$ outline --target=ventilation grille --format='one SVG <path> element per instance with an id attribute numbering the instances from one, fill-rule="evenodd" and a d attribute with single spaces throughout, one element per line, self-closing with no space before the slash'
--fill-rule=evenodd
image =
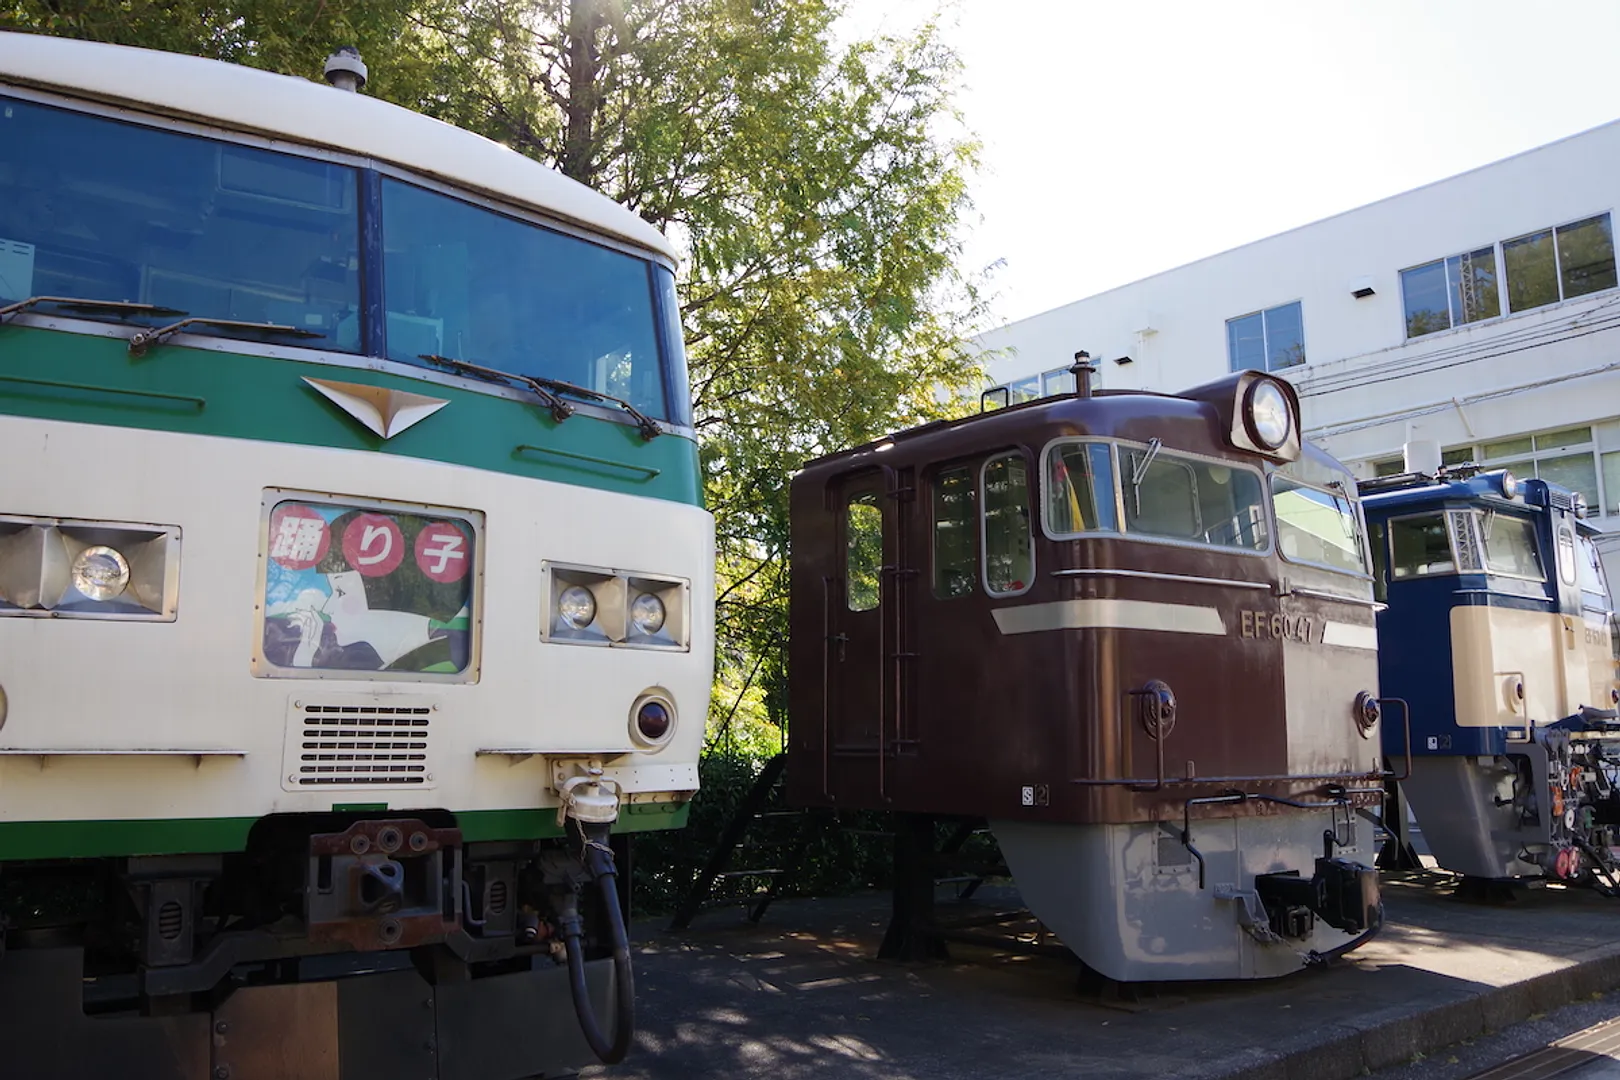
<path id="1" fill-rule="evenodd" d="M 295 702 L 290 710 L 285 759 L 287 770 L 284 786 L 296 790 L 324 787 L 428 787 L 433 782 L 430 761 L 432 705 L 425 703 L 401 703 L 398 698 L 370 698 L 364 701 Z"/>

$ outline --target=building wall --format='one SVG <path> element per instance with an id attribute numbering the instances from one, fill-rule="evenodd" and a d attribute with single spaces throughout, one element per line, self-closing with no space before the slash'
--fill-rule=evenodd
<path id="1" fill-rule="evenodd" d="M 1278 370 L 1300 389 L 1307 433 L 1364 475 L 1399 455 L 1408 438 L 1429 438 L 1476 459 L 1489 447 L 1498 460 L 1524 460 L 1516 446 L 1489 445 L 1543 431 L 1586 425 L 1601 508 L 1592 500 L 1597 522 L 1617 534 L 1603 545 L 1611 577 L 1620 581 L 1620 288 L 1408 339 L 1400 271 L 1599 214 L 1613 213 L 1620 202 L 1620 126 L 1618 121 L 1491 165 L 1141 280 L 990 331 L 978 340 L 990 379 L 1003 384 L 1070 364 L 1076 349 L 1086 349 L 1099 364 L 1098 386 L 1178 391 L 1229 372 L 1227 320 L 1298 300 L 1303 323 L 1305 364 Z M 1548 458 L 1579 456 L 1581 447 L 1568 445 Z M 1506 283 L 1498 276 L 1501 310 L 1508 311 Z"/>

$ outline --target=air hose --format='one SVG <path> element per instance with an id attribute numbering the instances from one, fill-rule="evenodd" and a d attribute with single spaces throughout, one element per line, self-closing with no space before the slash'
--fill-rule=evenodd
<path id="1" fill-rule="evenodd" d="M 586 823 L 575 819 L 583 840 L 582 857 L 590 876 L 600 889 L 611 937 L 615 980 L 616 1012 L 611 1043 L 604 1035 L 592 1004 L 586 979 L 583 943 L 583 924 L 577 905 L 571 905 L 559 921 L 566 949 L 572 999 L 582 1032 L 590 1048 L 604 1064 L 617 1064 L 625 1058 L 634 1036 L 634 987 L 627 933 L 618 894 L 614 856 L 608 845 L 610 826 L 604 823 Z"/>

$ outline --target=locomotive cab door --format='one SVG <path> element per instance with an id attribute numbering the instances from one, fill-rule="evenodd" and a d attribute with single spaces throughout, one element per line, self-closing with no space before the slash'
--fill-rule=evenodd
<path id="1" fill-rule="evenodd" d="M 896 481 L 891 470 L 864 471 L 832 480 L 828 500 L 837 518 L 839 572 L 825 580 L 826 636 L 824 652 L 825 740 L 829 794 L 842 800 L 869 801 L 874 794 L 886 798 L 886 760 L 893 754 L 891 718 L 898 715 L 892 659 L 897 652 L 898 608 L 902 580 Z M 862 759 L 872 762 L 870 770 L 857 764 Z"/>

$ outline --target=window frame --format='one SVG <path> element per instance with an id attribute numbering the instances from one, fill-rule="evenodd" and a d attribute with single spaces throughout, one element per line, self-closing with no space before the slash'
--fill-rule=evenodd
<path id="1" fill-rule="evenodd" d="M 1118 461 L 1115 444 L 1107 438 L 1087 436 L 1063 436 L 1051 440 L 1042 448 L 1040 456 L 1040 496 L 1042 533 L 1046 539 L 1056 542 L 1103 537 L 1118 538 L 1123 535 L 1122 503 L 1120 490 Z M 1053 529 L 1049 518 L 1050 501 L 1047 489 L 1047 462 L 1051 454 L 1068 445 L 1099 446 L 1107 452 L 1110 471 L 1109 484 L 1111 497 L 1109 505 L 1113 512 L 1114 528 L 1096 528 L 1074 532 L 1059 532 Z"/>
<path id="2" fill-rule="evenodd" d="M 929 512 L 928 521 L 928 537 L 930 584 L 929 594 L 935 601 L 948 602 L 965 598 L 973 595 L 971 588 L 960 595 L 943 595 L 938 591 L 939 577 L 938 521 L 936 496 L 940 488 L 939 479 L 946 473 L 960 472 L 966 475 L 969 492 L 974 502 L 967 518 L 972 526 L 967 532 L 972 548 L 970 561 L 975 567 L 981 563 L 982 534 L 983 526 L 979 509 L 981 494 L 980 469 L 975 468 L 971 458 L 954 462 L 939 463 L 930 468 L 926 476 Z"/>
<path id="3" fill-rule="evenodd" d="M 1543 584 L 1547 583 L 1549 573 L 1545 557 L 1540 546 L 1540 536 L 1535 516 L 1507 510 L 1492 504 L 1474 508 L 1473 526 L 1478 538 L 1484 573 L 1488 576 L 1528 581 Z M 1524 574 L 1512 573 L 1492 569 L 1489 548 L 1489 540 L 1485 534 L 1483 516 L 1486 510 L 1494 511 L 1498 520 L 1504 517 L 1527 525 L 1538 561 L 1542 564 L 1542 573 L 1539 577 Z"/>
<path id="4" fill-rule="evenodd" d="M 1280 558 L 1287 563 L 1319 569 L 1362 580 L 1371 580 L 1373 576 L 1369 566 L 1371 555 L 1371 543 L 1367 525 L 1359 499 L 1353 498 L 1347 490 L 1334 491 L 1316 484 L 1307 483 L 1278 472 L 1272 472 L 1267 485 L 1270 497 L 1276 549 Z M 1282 518 L 1276 507 L 1276 484 L 1280 479 L 1297 487 L 1315 491 L 1346 502 L 1353 518 L 1361 565 L 1360 571 L 1354 571 L 1341 567 L 1306 559 L 1298 559 L 1287 555 L 1281 543 Z"/>
<path id="5" fill-rule="evenodd" d="M 653 267 L 679 272 L 666 256 L 607 234 L 591 232 L 565 219 L 468 188 L 447 183 L 431 175 L 368 156 L 146 111 L 133 105 L 114 105 L 66 94 L 12 84 L 0 86 L 0 94 L 19 100 L 149 129 L 199 137 L 358 170 L 362 192 L 357 214 L 361 232 L 361 287 L 363 303 L 369 301 L 372 288 L 382 289 L 377 269 L 366 265 L 371 256 L 367 225 L 380 229 L 380 207 L 368 207 L 366 190 L 388 177 L 636 258 L 648 264 L 649 287 L 658 301 Z M 185 348 L 314 363 L 329 368 L 383 372 L 524 404 L 533 404 L 529 391 L 386 357 L 386 327 L 362 326 L 361 352 L 340 352 L 321 347 L 216 336 L 181 334 Z M 12 317 L 14 324 L 54 329 L 86 336 L 127 340 L 133 327 L 62 313 L 28 311 Z M 667 398 L 684 389 L 686 405 L 668 410 L 673 419 L 655 421 L 665 430 L 690 437 L 696 432 L 690 421 L 691 387 L 672 387 L 673 363 L 661 328 L 656 335 Z M 572 401 L 576 413 L 632 427 L 636 422 L 615 405 Z"/>
<path id="6" fill-rule="evenodd" d="M 1309 352 L 1306 346 L 1306 330 L 1302 297 L 1291 300 L 1250 311 L 1226 319 L 1224 324 L 1228 353 L 1228 363 L 1229 373 L 1253 369 L 1236 367 L 1236 358 L 1233 354 L 1231 340 L 1231 324 L 1257 315 L 1261 317 L 1262 343 L 1265 365 L 1261 370 L 1267 373 L 1272 373 L 1307 367 L 1309 363 Z M 1270 333 L 1265 316 L 1272 312 L 1290 307 L 1299 307 L 1300 341 L 1302 356 L 1299 362 L 1281 367 L 1271 367 Z"/>
<path id="7" fill-rule="evenodd" d="M 1276 529 L 1265 471 L 1254 464 L 1183 449 L 1163 446 L 1160 452 L 1238 471 L 1246 471 L 1257 478 L 1262 495 L 1268 542 L 1264 548 L 1256 548 L 1211 544 L 1131 531 L 1126 526 L 1121 452 L 1124 448 L 1146 450 L 1148 444 L 1109 436 L 1087 436 L 1065 435 L 1053 438 L 1042 446 L 1039 457 L 1044 463 L 1046 453 L 1057 444 L 1071 442 L 1099 443 L 1109 445 L 1114 474 L 1113 481 L 1117 531 L 1097 530 L 1073 534 L 1054 534 L 1047 530 L 1044 508 L 1044 470 L 1040 477 L 1043 510 L 1041 515 L 1043 536 L 1050 541 L 1086 540 L 1112 540 L 1161 544 L 1166 546 L 1267 559 L 1276 549 Z"/>
<path id="8" fill-rule="evenodd" d="M 1384 520 L 1387 549 L 1388 585 L 1402 582 L 1444 577 L 1456 577 L 1469 572 L 1463 568 L 1452 531 L 1453 527 L 1449 513 L 1450 507 L 1443 506 L 1436 508 L 1392 516 Z M 1393 551 L 1394 527 L 1401 522 L 1430 518 L 1438 519 L 1444 532 L 1452 569 L 1441 571 L 1428 570 L 1401 575 L 1397 573 L 1398 564 Z"/>
<path id="9" fill-rule="evenodd" d="M 884 532 L 885 525 L 880 493 L 872 489 L 856 489 L 844 497 L 840 528 L 843 535 L 842 575 L 844 583 L 844 615 L 879 611 L 882 607 L 883 575 L 882 575 Z M 854 604 L 853 575 L 852 571 L 854 546 L 852 542 L 855 535 L 852 526 L 855 506 L 871 506 L 877 513 L 879 551 L 873 574 L 875 579 L 874 602 L 869 606 L 857 608 Z"/>
<path id="10" fill-rule="evenodd" d="M 991 452 L 979 465 L 977 490 L 979 529 L 979 549 L 978 553 L 980 586 L 985 596 L 994 600 L 1008 599 L 1024 595 L 1032 589 L 1038 576 L 1037 553 L 1035 542 L 1035 520 L 1028 501 L 1032 494 L 1038 495 L 1040 488 L 1037 467 L 1032 467 L 1027 449 L 1022 447 Z M 1022 589 L 999 592 L 991 589 L 988 580 L 988 501 L 986 495 L 985 477 L 990 466 L 996 462 L 1014 458 L 1023 461 L 1026 472 L 1026 520 L 1030 557 L 1029 575 Z M 1033 474 L 1037 476 L 1037 482 L 1032 489 L 1027 479 Z"/>
<path id="11" fill-rule="evenodd" d="M 1505 262 L 1502 246 L 1506 241 L 1498 239 L 1489 245 L 1492 255 L 1492 264 L 1497 295 L 1497 314 L 1459 323 L 1452 320 L 1450 308 L 1451 288 L 1448 265 L 1450 260 L 1469 258 L 1483 250 L 1482 246 L 1472 246 L 1460 251 L 1399 269 L 1396 274 L 1401 287 L 1401 321 L 1404 341 L 1414 341 L 1476 325 L 1491 323 L 1508 317 L 1513 313 L 1509 311 L 1506 297 Z M 1409 333 L 1409 318 L 1407 314 L 1405 275 L 1439 264 L 1446 279 L 1448 327 L 1416 335 Z"/>

